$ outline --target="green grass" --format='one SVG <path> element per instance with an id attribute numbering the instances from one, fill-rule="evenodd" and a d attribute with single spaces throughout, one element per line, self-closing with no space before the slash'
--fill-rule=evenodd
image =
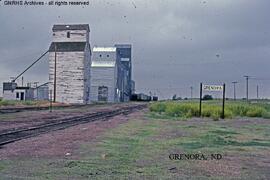
<path id="1" fill-rule="evenodd" d="M 33 106 L 38 105 L 42 103 L 45 103 L 45 101 L 29 101 L 31 100 L 27 101 L 23 101 L 9 100 L 1 100 L 0 102 L 0 106 L 23 106 L 21 105 L 26 106 Z"/>
<path id="2" fill-rule="evenodd" d="M 170 119 L 156 119 L 144 117 L 144 119 L 132 119 L 100 135 L 94 140 L 87 142 L 83 142 L 73 153 L 76 157 L 65 157 L 63 151 L 63 156 L 55 157 L 22 157 L 24 158 L 13 157 L 9 160 L 4 160 L 0 162 L 0 177 L 12 179 L 12 178 L 33 179 L 178 179 L 206 179 L 210 178 L 215 179 L 265 179 L 269 178 L 268 170 L 264 170 L 263 163 L 269 161 L 269 157 L 264 153 L 270 151 L 270 125 L 267 121 L 262 119 L 260 123 L 248 121 L 244 123 L 240 120 L 219 122 L 206 120 L 202 123 L 201 121 L 173 121 Z M 219 162 L 213 162 L 209 161 L 205 163 L 198 161 L 172 161 L 168 158 L 171 153 L 197 153 L 199 152 L 205 154 L 216 153 L 220 153 L 226 158 Z M 239 175 L 231 174 L 235 166 L 240 167 L 234 171 L 240 171 Z M 176 168 L 176 173 L 170 171 L 171 168 Z M 221 174 L 216 167 L 222 167 Z M 236 121 L 241 122 L 241 127 L 239 127 Z"/>
<path id="3" fill-rule="evenodd" d="M 199 117 L 199 102 L 158 102 L 150 105 L 150 111 L 162 116 L 185 119 L 193 117 Z M 265 103 L 253 104 L 249 104 L 241 102 L 227 102 L 225 108 L 225 118 L 244 117 L 257 117 L 270 118 L 270 105 Z M 202 109 L 202 117 L 212 118 L 214 120 L 218 120 L 221 116 L 222 112 L 221 105 L 216 102 L 218 101 L 209 101 L 203 102 Z"/>

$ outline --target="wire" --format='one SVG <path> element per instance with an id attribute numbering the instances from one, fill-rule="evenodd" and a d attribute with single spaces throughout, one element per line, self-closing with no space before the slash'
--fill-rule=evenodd
<path id="1" fill-rule="evenodd" d="M 35 61 L 29 66 L 20 74 L 13 80 L 11 81 L 14 82 L 22 75 L 28 70 L 41 59 L 50 51 L 48 50 L 44 53 Z"/>

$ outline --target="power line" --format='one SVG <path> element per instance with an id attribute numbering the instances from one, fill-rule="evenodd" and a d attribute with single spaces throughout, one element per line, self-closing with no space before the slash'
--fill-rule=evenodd
<path id="1" fill-rule="evenodd" d="M 264 81 L 270 81 L 270 79 L 268 78 L 249 78 L 253 80 Z"/>

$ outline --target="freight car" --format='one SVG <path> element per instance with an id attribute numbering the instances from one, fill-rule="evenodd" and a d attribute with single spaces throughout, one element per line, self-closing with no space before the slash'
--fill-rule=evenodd
<path id="1" fill-rule="evenodd" d="M 154 101 L 158 101 L 158 97 L 157 96 L 153 96 L 152 99 Z"/>
<path id="2" fill-rule="evenodd" d="M 151 101 L 151 96 L 146 95 L 141 93 L 142 94 L 138 94 L 138 101 Z"/>
<path id="3" fill-rule="evenodd" d="M 132 94 L 131 99 L 131 101 L 146 101 L 144 102 L 151 101 L 152 100 L 151 96 L 146 95 L 142 93 L 138 94 Z"/>

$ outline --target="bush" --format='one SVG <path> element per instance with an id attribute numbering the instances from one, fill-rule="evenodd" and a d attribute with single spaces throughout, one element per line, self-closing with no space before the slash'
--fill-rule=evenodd
<path id="1" fill-rule="evenodd" d="M 213 100 L 213 97 L 210 95 L 204 95 L 202 100 Z"/>

